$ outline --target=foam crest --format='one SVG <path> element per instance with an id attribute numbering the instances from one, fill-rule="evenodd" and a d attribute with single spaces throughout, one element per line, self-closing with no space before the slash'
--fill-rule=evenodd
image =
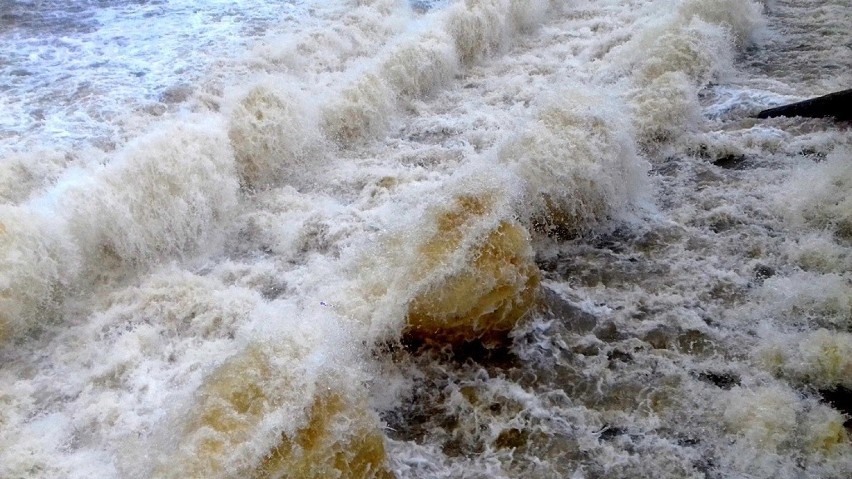
<path id="1" fill-rule="evenodd" d="M 428 94 L 450 81 L 458 70 L 458 65 L 469 66 L 483 56 L 500 52 L 509 44 L 514 36 L 536 25 L 542 20 L 549 5 L 548 1 L 469 0 L 458 3 L 447 10 L 423 20 L 428 25 L 435 25 L 437 29 L 416 33 L 389 47 L 372 66 L 359 73 L 352 84 L 342 89 L 338 97 L 324 107 L 322 127 L 326 135 L 341 146 L 350 145 L 382 134 L 400 107 L 400 101 L 410 101 Z"/>
<path id="2" fill-rule="evenodd" d="M 37 212 L 22 206 L 0 205 L 0 343 L 53 320 L 62 295 L 62 289 L 75 274 L 78 260 L 77 253 L 73 246 L 68 244 L 57 225 Z"/>
<path id="3" fill-rule="evenodd" d="M 254 57 L 262 63 L 266 70 L 282 70 L 297 76 L 343 71 L 355 61 L 376 54 L 387 40 L 405 29 L 411 11 L 406 2 L 398 0 L 384 0 L 373 2 L 362 1 L 353 6 L 349 1 L 323 11 L 317 25 L 311 25 L 294 36 L 292 31 L 267 36 L 252 49 Z"/>
<path id="4" fill-rule="evenodd" d="M 843 244 L 852 244 L 852 170 L 849 159 L 852 154 L 849 149 L 840 147 L 834 150 L 828 155 L 825 161 L 799 173 L 791 179 L 784 195 L 778 197 L 778 201 L 793 219 L 819 230 L 826 230 L 832 232 L 835 240 Z"/>
<path id="5" fill-rule="evenodd" d="M 260 301 L 259 295 L 250 289 L 238 287 L 227 287 L 218 280 L 184 271 L 172 266 L 152 275 L 139 285 L 121 290 L 110 296 L 107 302 L 103 320 L 113 324 L 136 325 L 148 318 L 156 318 L 157 326 L 176 339 L 224 339 L 234 336 L 247 320 Z"/>
<path id="6" fill-rule="evenodd" d="M 799 454 L 810 470 L 820 477 L 841 477 L 848 468 L 850 463 L 842 458 L 852 450 L 849 437 L 843 426 L 844 418 L 840 413 L 814 400 L 799 395 L 787 387 L 779 385 L 767 385 L 755 389 L 735 388 L 730 391 L 723 415 L 725 426 L 736 435 L 735 444 L 739 453 L 722 459 L 726 466 L 734 465 L 739 471 L 759 476 L 768 476 L 784 469 L 783 458 L 792 453 Z M 794 470 L 785 473 L 785 477 L 794 477 L 801 472 Z"/>
<path id="7" fill-rule="evenodd" d="M 797 415 L 801 409 L 799 398 L 790 389 L 779 386 L 770 386 L 751 391 L 738 388 L 732 390 L 727 407 L 724 412 L 724 421 L 728 428 L 739 433 L 751 443 L 761 448 L 776 452 L 779 448 L 797 428 Z"/>
<path id="8" fill-rule="evenodd" d="M 852 253 L 834 241 L 831 237 L 827 237 L 819 232 L 812 232 L 793 242 L 788 243 L 785 248 L 786 254 L 793 258 L 800 268 L 808 272 L 829 273 L 841 273 L 852 270 Z"/>
<path id="9" fill-rule="evenodd" d="M 421 35 L 400 46 L 382 66 L 382 75 L 388 82 L 399 96 L 405 99 L 413 99 L 421 97 L 430 93 L 439 87 L 448 84 L 453 78 L 458 69 L 458 62 L 456 52 L 450 37 L 440 32 L 434 32 Z"/>
<path id="10" fill-rule="evenodd" d="M 237 201 L 237 184 L 233 161 L 233 153 L 222 128 L 217 120 L 207 121 L 199 118 L 197 124 L 182 122 L 164 125 L 159 129 L 131 142 L 119 152 L 111 163 L 79 182 L 65 186 L 61 196 L 56 200 L 60 215 L 66 218 L 74 241 L 87 256 L 90 267 L 95 267 L 100 258 L 112 258 L 126 264 L 148 264 L 154 261 L 188 254 L 216 239 L 231 217 Z"/>
<path id="11" fill-rule="evenodd" d="M 470 65 L 486 55 L 492 55 L 507 47 L 513 36 L 518 32 L 532 27 L 542 20 L 550 3 L 545 0 L 465 0 L 457 3 L 449 9 L 446 21 L 446 29 L 454 39 L 460 62 L 466 65 Z"/>
<path id="12" fill-rule="evenodd" d="M 633 109 L 638 140 L 645 146 L 677 139 L 685 131 L 694 131 L 699 130 L 703 120 L 696 90 L 690 78 L 682 72 L 668 72 L 662 74 L 650 81 L 646 88 L 637 88 L 631 92 L 630 99 Z"/>
<path id="13" fill-rule="evenodd" d="M 283 187 L 258 197 L 259 204 L 263 206 L 240 217 L 241 225 L 239 248 L 246 248 L 249 252 L 254 249 L 271 252 L 280 260 L 299 263 L 305 262 L 311 254 L 316 253 L 333 256 L 337 255 L 342 243 L 356 231 L 360 222 L 355 211 L 326 196 L 301 194 L 291 187 Z"/>
<path id="14" fill-rule="evenodd" d="M 639 54 L 643 56 L 637 73 L 641 82 L 646 83 L 652 81 L 665 73 L 678 72 L 684 73 L 695 85 L 700 87 L 724 74 L 733 70 L 733 51 L 730 38 L 722 27 L 696 19 L 694 19 L 685 25 L 677 25 L 657 37 Z"/>
<path id="15" fill-rule="evenodd" d="M 743 48 L 761 40 L 764 34 L 766 20 L 763 14 L 763 6 L 760 2 L 752 0 L 688 0 L 679 7 L 679 13 L 681 17 L 686 18 L 698 17 L 707 22 L 722 26 L 728 30 L 734 37 L 737 47 Z"/>
<path id="16" fill-rule="evenodd" d="M 5 203 L 16 204 L 25 201 L 30 195 L 47 186 L 51 181 L 55 181 L 68 162 L 67 156 L 60 151 L 40 151 L 25 153 L 12 153 L 0 159 L 0 202 Z"/>
<path id="17" fill-rule="evenodd" d="M 816 324 L 841 330 L 845 330 L 852 327 L 852 291 L 848 277 L 835 273 L 825 273 L 799 272 L 786 277 L 775 277 L 767 279 L 758 293 L 758 297 L 764 300 L 762 307 L 763 314 L 785 321 L 789 324 Z"/>
<path id="18" fill-rule="evenodd" d="M 648 149 L 663 142 L 676 140 L 685 133 L 700 131 L 703 127 L 697 93 L 709 83 L 725 78 L 734 71 L 733 62 L 736 49 L 748 46 L 760 34 L 764 23 L 760 7 L 754 2 L 718 2 L 696 0 L 680 4 L 673 13 L 661 12 L 661 19 L 648 24 L 630 40 L 614 49 L 608 56 L 612 63 L 603 69 L 603 74 L 617 78 L 623 75 L 632 78 L 633 88 L 628 97 L 634 109 L 635 121 L 640 143 Z"/>
<path id="19" fill-rule="evenodd" d="M 248 92 L 239 96 L 228 115 L 230 119 L 228 135 L 234 150 L 240 182 L 245 188 L 252 189 L 272 186 L 287 178 L 301 174 L 311 167 L 318 153 L 321 138 L 317 133 L 318 127 L 315 113 L 309 110 L 302 98 L 303 94 L 297 91 L 288 91 L 274 87 L 271 80 L 250 88 Z"/>
<path id="20" fill-rule="evenodd" d="M 844 427 L 845 418 L 841 413 L 820 403 L 808 411 L 805 420 L 804 442 L 807 451 L 828 456 L 843 457 L 852 453 L 852 443 L 849 438 L 849 434 Z"/>
<path id="21" fill-rule="evenodd" d="M 89 472 L 95 477 L 140 477 L 141 471 L 151 459 L 151 435 L 172 403 L 184 399 L 200 381 L 203 371 L 234 352 L 239 345 L 239 332 L 259 302 L 258 293 L 242 288 L 226 287 L 220 282 L 171 267 L 158 272 L 139 284 L 122 289 L 107 297 L 94 299 L 95 312 L 78 324 L 66 325 L 50 343 L 49 368 L 18 376 L 14 382 L 4 382 L 3 390 L 22 398 L 11 402 L 0 400 L 9 413 L 1 420 L 9 430 L 33 439 L 21 443 L 20 438 L 0 433 L 0 449 L 4 454 L 0 473 L 19 470 L 40 471 L 34 477 L 85 477 Z M 42 411 L 42 420 L 31 421 L 34 410 Z"/>
<path id="22" fill-rule="evenodd" d="M 640 198 L 645 188 L 646 164 L 636 153 L 630 127 L 622 119 L 624 114 L 617 105 L 605 96 L 577 88 L 563 90 L 559 100 L 545 101 L 536 118 L 521 135 L 504 146 L 498 154 L 500 162 L 511 166 L 514 172 L 523 180 L 525 192 L 520 209 L 534 228 L 545 233 L 568 236 L 581 232 L 590 226 L 611 217 L 624 215 Z"/>
<path id="23" fill-rule="evenodd" d="M 211 247 L 221 238 L 237 204 L 237 183 L 233 168 L 233 153 L 217 120 L 196 118 L 196 125 L 187 121 L 170 123 L 128 144 L 106 165 L 66 171 L 55 186 L 18 208 L 4 207 L 2 224 L 5 260 L 9 265 L 4 271 L 8 299 L 4 301 L 3 336 L 16 335 L 50 319 L 51 309 L 61 303 L 68 287 L 77 286 L 86 273 L 89 278 L 106 277 L 127 266 L 146 266 L 158 261 L 194 254 L 200 246 Z"/>
<path id="24" fill-rule="evenodd" d="M 824 328 L 809 332 L 796 334 L 774 334 L 766 336 L 755 354 L 757 361 L 766 369 L 796 381 L 824 389 L 833 389 L 838 386 L 852 388 L 852 334 L 838 331 L 830 332 Z"/>
<path id="25" fill-rule="evenodd" d="M 322 127 L 325 135 L 343 146 L 377 136 L 383 133 L 399 107 L 399 101 L 410 101 L 430 93 L 450 80 L 457 71 L 456 53 L 448 37 L 440 32 L 426 32 L 413 35 L 388 49 L 371 67 L 360 73 L 353 83 L 342 90 L 337 98 L 324 108 Z"/>
<path id="26" fill-rule="evenodd" d="M 325 135 L 343 146 L 373 137 L 383 132 L 387 126 L 391 116 L 395 112 L 396 100 L 395 92 L 385 79 L 369 72 L 357 80 L 354 85 L 345 89 L 334 103 L 325 109 L 322 125 Z"/>

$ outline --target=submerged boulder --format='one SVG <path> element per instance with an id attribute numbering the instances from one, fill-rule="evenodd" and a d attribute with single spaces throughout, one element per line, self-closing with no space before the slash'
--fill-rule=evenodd
<path id="1" fill-rule="evenodd" d="M 263 478 L 337 478 L 382 479 L 394 477 L 385 467 L 384 437 L 377 418 L 367 405 L 366 392 L 346 385 L 347 381 L 336 381 L 312 377 L 310 365 L 298 364 L 299 351 L 281 351 L 257 345 L 249 348 L 213 372 L 198 391 L 197 400 L 177 438 L 177 453 L 159 468 L 155 476 L 165 478 L 203 477 L 208 478 L 242 477 Z"/>
<path id="2" fill-rule="evenodd" d="M 539 281 L 539 275 L 527 231 L 513 219 L 503 219 L 483 233 L 476 235 L 477 224 L 492 211 L 488 201 L 473 196 L 459 197 L 452 208 L 439 214 L 436 219 L 437 231 L 419 247 L 421 263 L 417 274 L 438 276 L 418 292 L 409 304 L 405 335 L 427 343 L 457 343 L 475 341 L 493 343 L 502 341 L 533 303 Z M 467 250 L 460 265 L 454 263 L 451 257 L 463 249 Z M 471 236 L 479 236 L 472 242 Z"/>

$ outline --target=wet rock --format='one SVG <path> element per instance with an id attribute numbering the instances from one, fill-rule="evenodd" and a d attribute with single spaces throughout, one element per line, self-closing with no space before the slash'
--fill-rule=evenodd
<path id="1" fill-rule="evenodd" d="M 162 103 L 156 102 L 158 103 L 151 103 L 140 107 L 140 111 L 152 116 L 161 116 L 166 113 L 167 109 L 166 105 Z"/>
<path id="2" fill-rule="evenodd" d="M 604 286 L 610 288 L 620 288 L 626 285 L 641 284 L 647 289 L 655 289 L 658 285 L 655 279 L 668 273 L 670 266 L 653 261 L 646 261 L 644 254 L 638 254 L 633 251 L 633 241 L 644 242 L 645 236 L 630 239 L 623 243 L 609 237 L 598 242 L 592 248 L 588 245 L 576 245 L 561 253 L 552 263 L 555 263 L 555 272 L 570 284 L 588 287 Z M 640 245 L 635 247 L 648 247 L 650 251 L 662 245 Z M 626 251 L 619 253 L 613 251 Z"/>
<path id="3" fill-rule="evenodd" d="M 711 215 L 708 219 L 708 225 L 711 231 L 718 234 L 729 230 L 741 224 L 741 220 L 728 213 L 722 212 L 718 212 Z"/>
<path id="4" fill-rule="evenodd" d="M 512 351 L 510 339 L 506 336 L 505 341 L 484 343 L 478 340 L 466 341 L 445 345 L 441 353 L 446 355 L 443 359 L 459 364 L 470 362 L 496 369 L 505 370 L 521 366 L 520 359 Z M 406 335 L 401 342 L 402 346 L 410 353 L 419 354 L 435 348 L 436 344 L 434 341 L 428 341 L 414 335 Z"/>
<path id="5" fill-rule="evenodd" d="M 725 181 L 724 177 L 709 169 L 705 169 L 707 170 L 702 170 L 695 174 L 696 187 L 700 190 L 710 186 L 715 186 Z"/>
<path id="6" fill-rule="evenodd" d="M 617 361 L 624 363 L 630 363 L 634 362 L 633 356 L 629 353 L 615 349 L 607 353 L 607 358 L 610 362 L 610 366 L 612 366 L 612 363 Z"/>
<path id="7" fill-rule="evenodd" d="M 597 317 L 590 313 L 586 312 L 562 298 L 558 293 L 548 288 L 541 288 L 539 293 L 537 306 L 539 311 L 543 314 L 558 320 L 568 331 L 580 334 L 584 334 L 593 330 L 596 326 L 598 322 Z"/>
<path id="8" fill-rule="evenodd" d="M 712 341 L 703 333 L 697 330 L 692 330 L 682 331 L 681 329 L 667 325 L 660 325 L 642 335 L 642 340 L 648 343 L 655 349 L 661 349 L 678 350 L 685 353 L 699 355 L 713 349 L 714 345 Z"/>
<path id="9" fill-rule="evenodd" d="M 597 356 L 601 351 L 601 347 L 597 344 L 593 344 L 584 343 L 577 345 L 573 348 L 573 352 L 585 356 Z"/>
<path id="10" fill-rule="evenodd" d="M 656 252 L 679 242 L 683 236 L 683 231 L 677 227 L 663 227 L 648 231 L 636 238 L 634 244 L 636 249 L 641 252 L 647 254 Z M 666 273 L 668 268 L 661 270 L 660 273 Z"/>
<path id="11" fill-rule="evenodd" d="M 529 432 L 515 428 L 510 428 L 502 431 L 495 440 L 495 447 L 502 449 L 514 449 L 522 447 L 526 445 L 529 437 Z"/>
<path id="12" fill-rule="evenodd" d="M 368 425 L 357 423 L 362 420 L 359 411 L 350 410 L 346 400 L 337 396 L 320 397 L 312 407 L 308 424 L 297 432 L 295 438 L 282 437 L 282 442 L 269 453 L 254 473 L 254 477 L 268 479 L 284 477 L 321 478 L 338 476 L 356 479 L 392 479 L 396 476 L 384 466 L 385 459 L 384 438 L 378 430 L 371 430 Z M 338 431 L 342 425 L 356 428 L 355 436 L 340 440 Z"/>
<path id="13" fill-rule="evenodd" d="M 733 304 L 739 302 L 744 298 L 746 291 L 744 287 L 726 280 L 721 280 L 712 285 L 709 291 L 701 294 L 702 299 L 706 301 L 717 301 L 728 304 Z"/>
<path id="14" fill-rule="evenodd" d="M 681 446 L 690 447 L 696 446 L 701 443 L 700 439 L 695 438 L 687 436 L 677 437 L 677 444 Z"/>
<path id="15" fill-rule="evenodd" d="M 277 356 L 289 350 L 276 351 L 264 346 L 252 346 L 226 363 L 209 375 L 197 393 L 196 403 L 189 413 L 187 421 L 174 428 L 180 446 L 168 461 L 158 467 L 153 476 L 159 478 L 205 477 L 210 479 L 241 476 L 261 479 L 287 477 L 311 478 L 340 477 L 367 479 L 388 479 L 394 477 L 385 467 L 384 436 L 379 428 L 378 419 L 369 409 L 365 391 L 338 391 L 330 384 L 317 385 L 315 394 L 291 371 L 283 371 L 275 361 L 285 359 L 296 364 L 304 358 Z M 300 412 L 304 418 L 290 418 L 298 425 L 291 429 L 283 428 L 277 441 L 265 444 L 257 442 L 257 433 L 266 418 L 280 408 Z"/>
<path id="16" fill-rule="evenodd" d="M 712 353 L 715 349 L 715 343 L 704 333 L 697 330 L 689 330 L 678 336 L 677 341 L 677 345 L 680 350 L 689 354 L 699 355 L 706 353 Z"/>
<path id="17" fill-rule="evenodd" d="M 680 159 L 676 157 L 671 157 L 665 159 L 660 163 L 654 165 L 649 173 L 663 176 L 674 177 L 679 173 L 682 168 Z"/>
<path id="18" fill-rule="evenodd" d="M 621 339 L 623 335 L 619 332 L 617 326 L 612 322 L 607 322 L 596 329 L 594 333 L 596 337 L 602 341 L 609 342 L 613 342 L 617 341 Z"/>
<path id="19" fill-rule="evenodd" d="M 479 341 L 485 344 L 505 344 L 508 334 L 534 303 L 539 282 L 539 271 L 535 263 L 527 232 L 518 224 L 508 220 L 502 222 L 477 245 L 472 247 L 465 267 L 422 289 L 409 304 L 405 336 L 418 340 L 439 345 Z M 458 198 L 456 206 L 437 217 L 438 233 L 421 245 L 420 252 L 422 262 L 412 274 L 416 277 L 433 276 L 461 244 L 466 235 L 467 224 L 478 217 L 488 214 L 490 207 L 485 200 L 473 197 Z"/>
<path id="20" fill-rule="evenodd" d="M 596 249 L 607 250 L 613 253 L 619 254 L 624 252 L 625 248 L 625 245 L 629 244 L 635 237 L 630 232 L 625 230 L 618 229 L 608 234 L 599 235 L 591 240 L 592 246 Z"/>
<path id="21" fill-rule="evenodd" d="M 679 331 L 675 328 L 667 325 L 660 325 L 649 331 L 641 338 L 655 349 L 669 349 L 674 343 Z"/>

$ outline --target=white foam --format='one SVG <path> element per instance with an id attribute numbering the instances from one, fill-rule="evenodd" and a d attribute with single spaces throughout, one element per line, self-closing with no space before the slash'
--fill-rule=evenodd
<path id="1" fill-rule="evenodd" d="M 849 135 L 820 121 L 746 119 L 764 103 L 804 96 L 802 84 L 760 77 L 736 59 L 763 34 L 758 3 L 698 0 L 683 2 L 464 0 L 412 5 L 398 0 L 307 2 L 293 15 L 240 58 L 221 46 L 215 70 L 188 85 L 187 104 L 130 115 L 135 106 L 80 111 L 82 125 L 103 113 L 106 142 L 80 134 L 103 149 L 5 155 L 0 177 L 0 357 L 0 477 L 229 477 L 257 473 L 273 451 L 305 430 L 323 397 L 347 398 L 328 426 L 344 442 L 368 430 L 387 446 L 389 468 L 399 477 L 658 477 L 701 477 L 707 473 L 785 477 L 846 477 L 852 468 L 842 415 L 814 391 L 849 386 L 849 244 L 845 235 Z M 520 320 L 510 352 L 414 351 L 398 347 L 413 310 L 446 305 L 422 316 L 464 316 L 471 303 L 493 313 L 507 289 L 536 285 L 540 273 L 559 298 L 544 298 Z M 726 170 L 711 161 L 740 156 L 750 170 Z M 69 35 L 64 47 L 84 51 L 88 45 Z M 372 408 L 394 423 L 383 432 Z M 45 122 L 50 128 L 76 135 L 66 124 Z M 476 270 L 512 277 L 502 283 Z M 509 264 L 482 265 L 497 256 Z"/>

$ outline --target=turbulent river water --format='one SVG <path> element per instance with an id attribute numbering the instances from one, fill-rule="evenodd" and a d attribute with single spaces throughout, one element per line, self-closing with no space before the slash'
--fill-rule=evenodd
<path id="1" fill-rule="evenodd" d="M 852 478 L 852 132 L 848 123 L 798 118 L 754 119 L 761 109 L 852 87 L 852 4 L 847 0 L 388 0 L 202 1 L 87 0 L 79 2 L 0 0 L 0 478 L 731 478 Z"/>

